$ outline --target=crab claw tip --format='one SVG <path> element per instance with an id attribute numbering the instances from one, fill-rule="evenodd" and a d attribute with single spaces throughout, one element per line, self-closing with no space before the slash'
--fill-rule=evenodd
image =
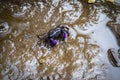
<path id="1" fill-rule="evenodd" d="M 50 44 L 54 46 L 55 45 L 56 45 L 58 41 L 54 39 L 51 38 L 50 40 Z"/>

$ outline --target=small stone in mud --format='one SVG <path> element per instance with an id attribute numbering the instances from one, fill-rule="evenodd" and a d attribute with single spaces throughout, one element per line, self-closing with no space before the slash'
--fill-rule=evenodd
<path id="1" fill-rule="evenodd" d="M 1 22 L 0 20 L 0 37 L 1 39 L 6 36 L 6 35 L 10 33 L 10 31 L 11 31 L 9 26 L 7 22 Z"/>
<path id="2" fill-rule="evenodd" d="M 24 37 L 25 40 L 27 40 L 31 38 L 31 36 L 27 34 L 25 34 Z"/>
<path id="3" fill-rule="evenodd" d="M 7 22 L 2 22 L 4 23 L 0 23 L 0 35 L 1 33 L 5 33 L 9 30 L 9 26 Z"/>
<path id="4" fill-rule="evenodd" d="M 94 0 L 88 0 L 88 3 L 94 3 L 96 1 Z"/>
<path id="5" fill-rule="evenodd" d="M 41 48 L 42 52 L 45 53 L 46 53 L 46 49 Z"/>
<path id="6" fill-rule="evenodd" d="M 111 64 L 116 67 L 120 67 L 120 56 L 119 49 L 117 52 L 117 50 L 113 48 L 114 49 L 109 49 L 108 52 L 108 57 Z"/>
<path id="7" fill-rule="evenodd" d="M 38 60 L 40 64 L 46 63 L 45 62 L 45 60 L 44 59 L 40 59 Z"/>

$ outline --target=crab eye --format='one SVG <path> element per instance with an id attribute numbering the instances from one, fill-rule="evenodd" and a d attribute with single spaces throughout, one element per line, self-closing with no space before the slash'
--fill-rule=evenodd
<path id="1" fill-rule="evenodd" d="M 65 30 L 69 30 L 69 27 L 66 25 L 60 25 L 61 28 Z"/>

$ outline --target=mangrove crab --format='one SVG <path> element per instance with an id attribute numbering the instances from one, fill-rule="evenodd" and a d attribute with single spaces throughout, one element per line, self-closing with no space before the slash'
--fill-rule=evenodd
<path id="1" fill-rule="evenodd" d="M 68 26 L 62 25 L 58 25 L 58 26 L 48 31 L 48 32 L 41 35 L 38 35 L 38 40 L 39 38 L 38 45 L 42 45 L 40 44 L 43 43 L 46 45 L 44 46 L 51 47 L 55 46 L 58 42 L 60 40 L 61 40 L 65 41 L 69 35 L 69 30 Z"/>

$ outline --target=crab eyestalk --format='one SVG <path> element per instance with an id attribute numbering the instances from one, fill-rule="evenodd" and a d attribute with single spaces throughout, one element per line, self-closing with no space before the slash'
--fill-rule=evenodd
<path id="1" fill-rule="evenodd" d="M 66 25 L 60 25 L 61 28 L 65 30 L 69 30 L 68 26 Z"/>

